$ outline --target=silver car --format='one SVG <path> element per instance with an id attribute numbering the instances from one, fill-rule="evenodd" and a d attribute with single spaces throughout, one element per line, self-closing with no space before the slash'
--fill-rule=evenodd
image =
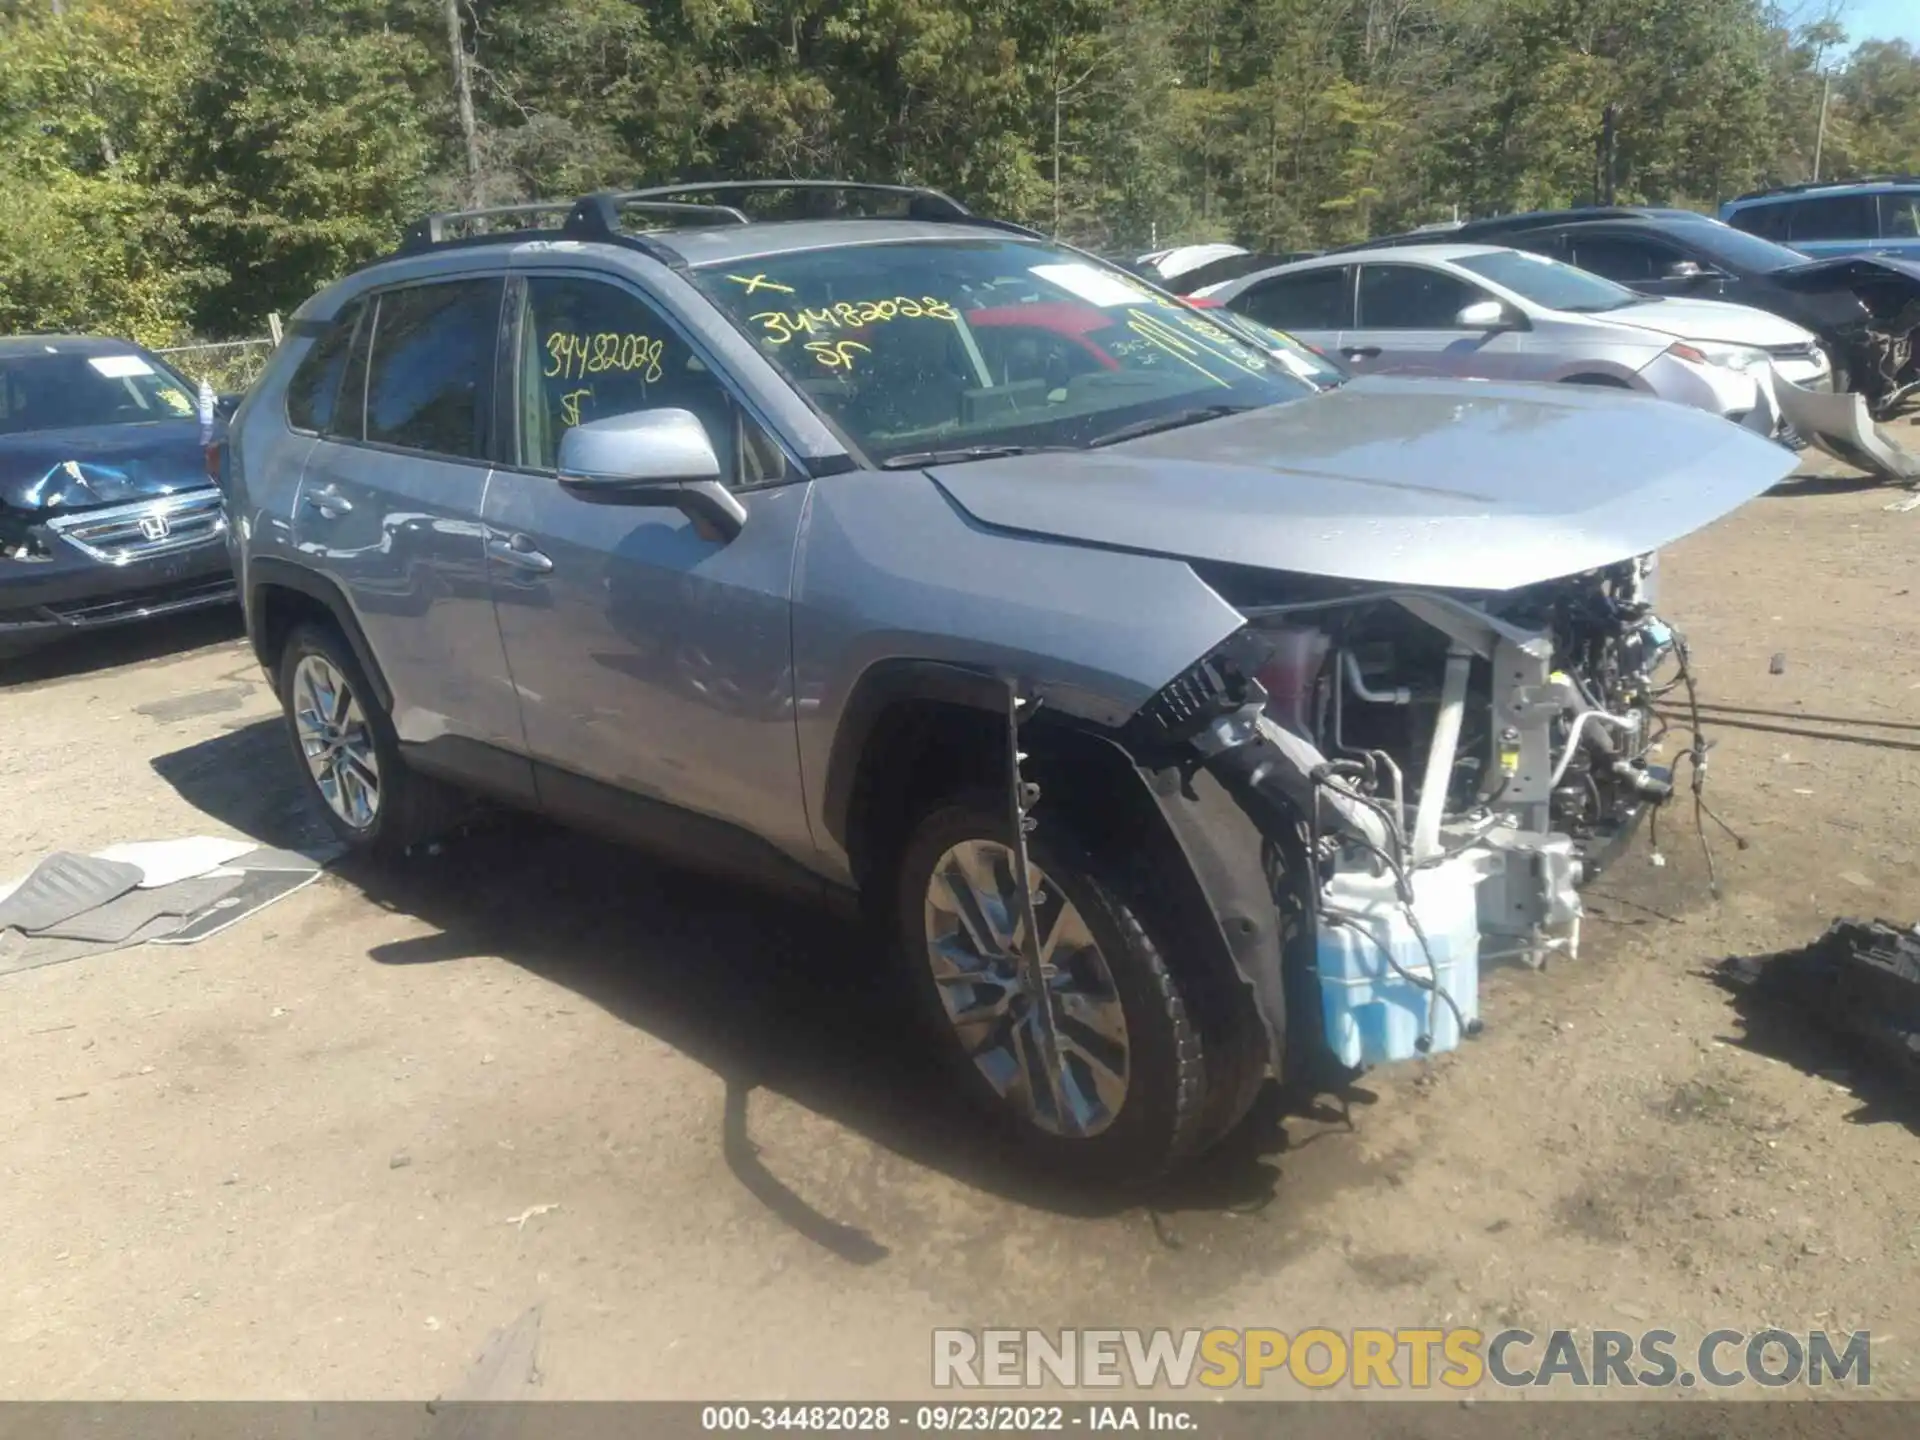
<path id="1" fill-rule="evenodd" d="M 1107 1180 L 1144 1179 L 1201 1151 L 1239 1122 L 1266 1075 L 1341 1072 L 1451 1048 L 1476 1029 L 1479 961 L 1574 952 L 1582 883 L 1671 789 L 1652 749 L 1651 696 L 1686 655 L 1653 612 L 1649 551 L 1743 503 L 1792 468 L 1781 449 L 1696 412 L 1591 391 L 1366 377 L 1323 391 L 1254 344 L 1131 275 L 924 190 L 785 182 L 899 214 L 828 220 L 748 220 L 769 184 L 588 196 L 532 215 L 539 229 L 458 235 L 529 211 L 431 219 L 401 251 L 313 297 L 238 415 L 221 469 L 252 643 L 283 701 L 297 773 L 340 837 L 391 858 L 455 819 L 473 792 L 613 834 L 671 859 L 863 910 L 888 939 L 981 1115 L 1047 1164 Z"/>
<path id="2" fill-rule="evenodd" d="M 1825 388 L 1831 381 L 1830 365 L 1811 334 L 1781 316 L 1722 302 L 1647 296 L 1543 256 L 1493 245 L 1431 244 L 1352 251 L 1251 274 L 1197 292 L 1341 358 L 1356 371 L 1571 383 L 1639 390 L 1713 412 L 1766 434 L 1779 427 L 1769 379 L 1774 372 L 1805 388 Z"/>

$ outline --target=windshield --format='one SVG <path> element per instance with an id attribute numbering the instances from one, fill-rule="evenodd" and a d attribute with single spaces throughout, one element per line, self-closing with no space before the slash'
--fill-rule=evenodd
<path id="1" fill-rule="evenodd" d="M 1454 263 L 1545 308 L 1572 313 L 1598 313 L 1644 302 L 1646 297 L 1606 279 L 1546 257 L 1526 252 L 1510 250 L 1458 259 Z"/>
<path id="2" fill-rule="evenodd" d="M 1706 217 L 1675 222 L 1674 236 L 1685 240 L 1735 272 L 1766 273 L 1809 263 L 1811 257 L 1801 252 Z"/>
<path id="3" fill-rule="evenodd" d="M 1239 332 L 1271 355 L 1292 374 L 1321 388 L 1331 388 L 1351 378 L 1349 372 L 1326 355 L 1287 333 L 1241 313 L 1223 309 L 1217 311 L 1202 306 L 1224 325 Z"/>
<path id="4" fill-rule="evenodd" d="M 1190 307 L 1157 296 L 1131 276 L 1045 244 L 981 239 L 854 245 L 712 265 L 695 272 L 696 283 L 758 342 L 764 354 L 876 463 L 933 452 L 1086 445 L 1162 418 L 1170 425 L 1297 398 L 1315 389 L 1264 352 Z"/>
<path id="5" fill-rule="evenodd" d="M 178 376 L 136 353 L 69 353 L 49 344 L 39 353 L 0 358 L 0 436 L 36 431 L 118 425 L 191 417 L 197 412 L 191 388 Z"/>

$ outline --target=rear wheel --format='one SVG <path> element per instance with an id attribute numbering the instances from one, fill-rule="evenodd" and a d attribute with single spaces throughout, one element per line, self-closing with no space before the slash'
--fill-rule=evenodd
<path id="1" fill-rule="evenodd" d="M 336 835 L 352 849 L 393 856 L 451 826 L 461 810 L 459 796 L 438 782 L 410 770 L 402 759 L 392 724 L 378 704 L 353 651 L 335 628 L 311 623 L 294 629 L 280 656 L 279 682 L 292 748 L 306 787 Z"/>
<path id="2" fill-rule="evenodd" d="M 895 911 L 898 947 L 962 1084 L 988 1116 L 1045 1168 L 1109 1183 L 1146 1182 L 1209 1143 L 1243 1114 L 1252 1092 L 1244 1067 L 1264 1065 L 1264 1056 L 1244 1046 L 1209 1047 L 1184 987 L 1196 978 L 1176 977 L 1118 875 L 1051 819 L 1028 839 L 1039 963 L 1029 962 L 1005 800 L 984 790 L 935 807 L 915 827 L 899 866 Z"/>

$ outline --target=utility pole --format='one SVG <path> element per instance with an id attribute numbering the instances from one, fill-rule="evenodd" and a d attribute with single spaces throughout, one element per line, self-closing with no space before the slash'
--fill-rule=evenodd
<path id="1" fill-rule="evenodd" d="M 1812 181 L 1817 182 L 1820 177 L 1825 128 L 1826 128 L 1831 82 L 1831 71 L 1827 70 L 1823 75 L 1823 87 L 1816 134 L 1816 144 L 1812 166 Z"/>
<path id="2" fill-rule="evenodd" d="M 463 39 L 459 10 L 460 0 L 445 0 L 445 10 L 451 54 L 457 111 L 463 139 L 468 183 L 468 205 L 480 205 L 480 156 L 468 58 Z"/>

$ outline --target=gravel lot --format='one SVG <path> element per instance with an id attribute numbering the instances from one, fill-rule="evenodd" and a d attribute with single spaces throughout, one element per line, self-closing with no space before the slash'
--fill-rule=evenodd
<path id="1" fill-rule="evenodd" d="M 1844 1052 L 1791 1024 L 1749 1030 L 1700 968 L 1718 957 L 1802 944 L 1838 914 L 1920 919 L 1920 513 L 1886 513 L 1892 494 L 1811 462 L 1800 479 L 1673 549 L 1663 567 L 1663 608 L 1690 633 L 1705 697 L 1759 724 L 1818 729 L 1907 748 L 1718 726 L 1711 795 L 1750 849 L 1715 836 L 1724 895 L 1714 902 L 1686 806 L 1662 822 L 1660 869 L 1643 841 L 1597 888 L 1583 958 L 1539 974 L 1502 970 L 1485 981 L 1486 1035 L 1462 1055 L 1369 1078 L 1342 1104 L 1268 1105 L 1228 1150 L 1147 1207 L 1035 1192 L 971 1147 L 852 933 L 533 822 L 501 823 L 387 875 L 349 867 L 200 946 L 136 949 L 0 979 L 0 1164 L 7 1210 L 0 1254 L 0 1397 L 411 1398 L 459 1391 L 489 1333 L 540 1306 L 541 1397 L 911 1397 L 926 1393 L 933 1325 L 1411 1325 L 1873 1329 L 1875 1393 L 1920 1398 L 1920 1106 L 1879 1090 Z M 52 851 L 195 833 L 237 833 L 284 845 L 318 832 L 301 805 L 274 704 L 233 622 L 224 617 L 87 643 L 4 675 L 0 877 Z"/>

